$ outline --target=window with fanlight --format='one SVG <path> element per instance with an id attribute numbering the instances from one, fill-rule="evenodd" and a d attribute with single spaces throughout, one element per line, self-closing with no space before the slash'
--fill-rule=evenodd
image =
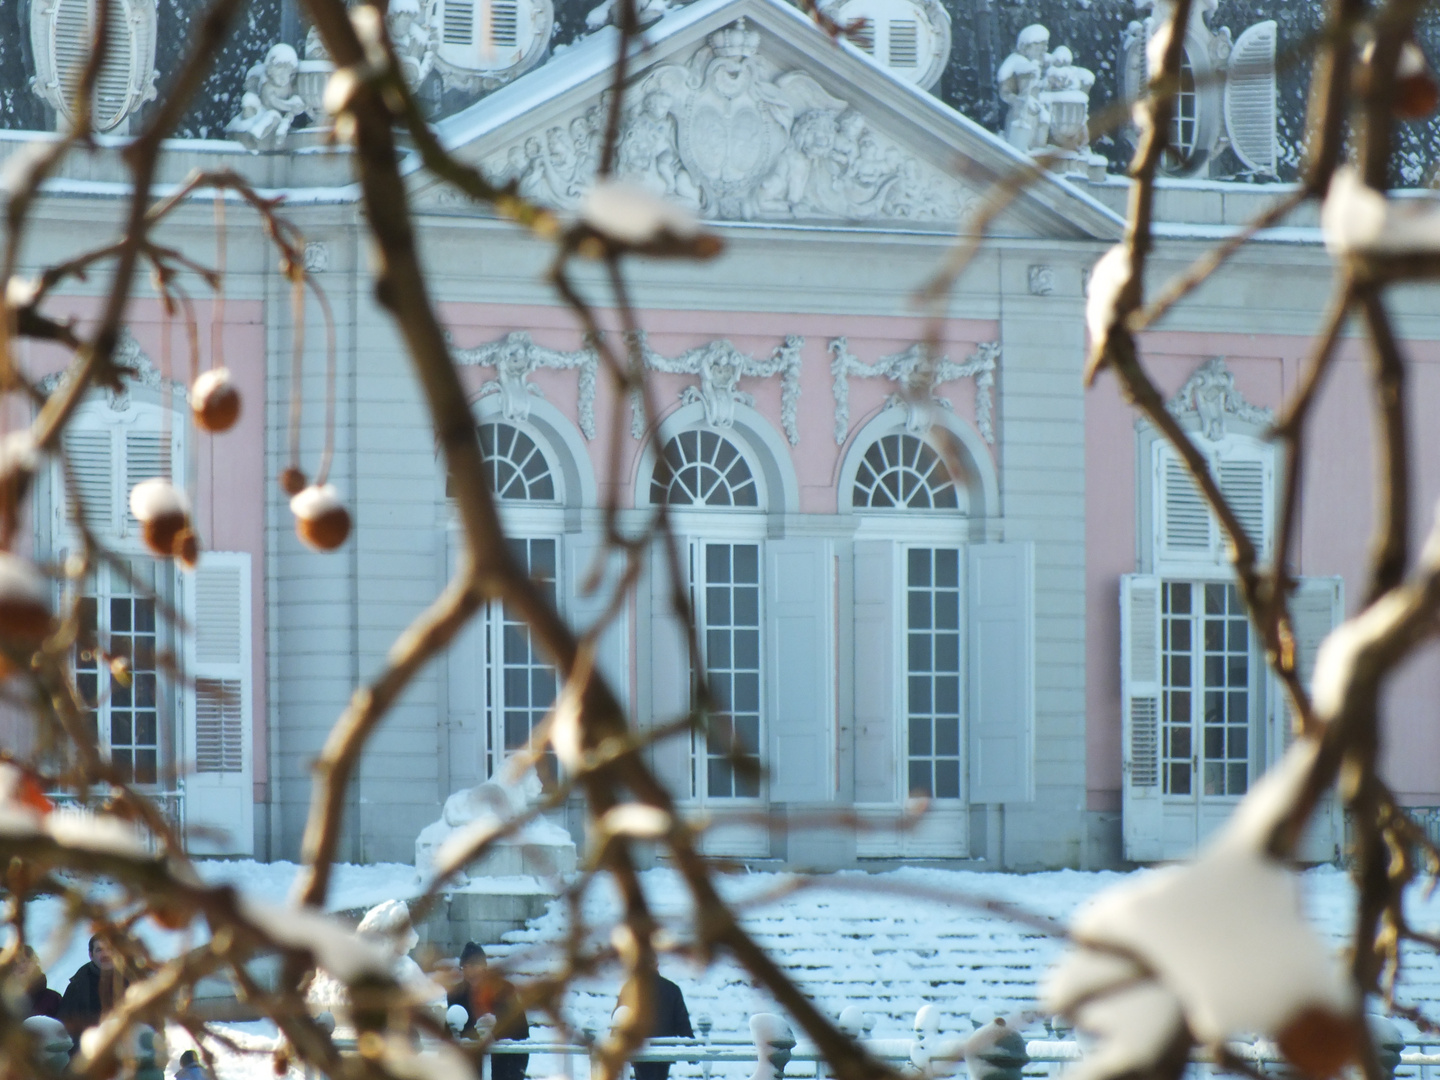
<path id="1" fill-rule="evenodd" d="M 876 509 L 959 509 L 962 504 L 961 494 L 945 460 L 927 441 L 910 434 L 890 434 L 877 439 L 865 452 L 858 468 L 852 494 L 852 505 L 857 508 Z"/>
<path id="2" fill-rule="evenodd" d="M 690 598 L 698 632 L 700 657 L 690 656 L 691 686 L 703 668 L 708 692 L 702 726 L 691 735 L 687 795 L 699 800 L 755 799 L 761 797 L 761 758 L 767 722 L 762 700 L 764 620 L 763 602 L 764 520 L 757 514 L 763 501 L 756 470 L 738 444 L 725 433 L 702 429 L 682 431 L 667 441 L 650 477 L 650 501 L 687 513 L 681 528 L 687 535 Z"/>
<path id="3" fill-rule="evenodd" d="M 539 435 L 503 420 L 478 425 L 485 470 L 512 533 L 507 542 L 512 557 L 553 604 L 558 601 L 560 584 L 561 487 L 558 472 Z M 481 621 L 485 725 L 484 776 L 495 776 L 510 757 L 525 750 L 553 704 L 558 690 L 557 671 L 541 652 L 527 623 L 504 604 L 490 604 Z M 552 786 L 558 776 L 553 753 L 546 753 L 538 764 L 542 782 Z"/>
<path id="4" fill-rule="evenodd" d="M 966 506 L 965 492 L 944 456 L 928 440 L 904 431 L 882 435 L 869 445 L 860 458 L 850 496 L 851 506 L 859 510 L 901 512 L 910 520 L 889 531 L 909 534 L 901 543 L 900 613 L 904 628 L 902 710 L 905 717 L 901 751 L 903 789 L 910 794 L 938 800 L 960 800 L 963 794 L 962 615 L 964 608 L 964 550 L 950 539 L 955 529 L 954 516 Z M 914 511 L 944 511 L 931 542 L 916 533 Z"/>

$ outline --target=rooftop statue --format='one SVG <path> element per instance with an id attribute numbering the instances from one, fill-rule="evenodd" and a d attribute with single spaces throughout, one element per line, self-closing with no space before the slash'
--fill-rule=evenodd
<path id="1" fill-rule="evenodd" d="M 296 78 L 299 62 L 295 49 L 288 44 L 280 43 L 269 48 L 264 60 L 252 66 L 246 74 L 241 113 L 226 125 L 226 131 L 254 151 L 281 149 L 296 118 L 307 111 L 306 101 L 297 93 Z"/>
<path id="2" fill-rule="evenodd" d="M 1031 24 L 1018 34 L 1015 50 L 1003 61 L 997 74 L 998 91 L 1007 108 L 1004 129 L 1005 140 L 1020 151 L 1051 156 L 1060 171 L 1086 170 L 1091 163 L 1088 129 L 1089 95 L 1096 79 L 1093 71 L 1075 64 L 1072 51 L 1063 45 L 1049 52 L 1050 32 L 1041 24 Z"/>

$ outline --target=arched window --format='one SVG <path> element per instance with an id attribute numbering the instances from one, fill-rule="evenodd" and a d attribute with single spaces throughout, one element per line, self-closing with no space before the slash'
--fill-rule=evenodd
<path id="1" fill-rule="evenodd" d="M 923 440 L 916 436 L 902 433 L 887 435 L 877 440 L 866 452 L 859 466 L 852 495 L 852 505 L 858 508 L 959 509 L 961 504 L 955 481 L 942 457 Z"/>
<path id="2" fill-rule="evenodd" d="M 555 482 L 551 467 L 543 452 L 532 438 L 515 426 L 498 421 L 479 425 L 480 442 L 492 488 L 497 497 L 503 500 L 539 502 L 553 502 L 557 499 Z"/>
<path id="3" fill-rule="evenodd" d="M 1171 172 L 1182 172 L 1190 167 L 1199 149 L 1199 106 L 1195 73 L 1188 50 L 1182 56 L 1178 88 L 1174 98 L 1174 111 L 1171 119 L 1169 144 L 1165 150 L 1164 167 Z"/>
<path id="4" fill-rule="evenodd" d="M 651 486 L 651 503 L 683 507 L 759 507 L 758 488 L 752 470 L 734 444 L 719 434 L 709 431 L 686 431 L 672 438 L 663 450 L 664 462 L 657 463 Z"/>

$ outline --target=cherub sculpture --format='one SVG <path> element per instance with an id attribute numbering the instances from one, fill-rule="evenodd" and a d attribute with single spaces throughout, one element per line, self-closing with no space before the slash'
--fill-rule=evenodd
<path id="1" fill-rule="evenodd" d="M 999 95 L 1008 107 L 1005 123 L 1005 138 L 1012 146 L 1025 151 L 1044 146 L 1048 138 L 1049 114 L 1039 95 L 1045 70 L 1050 35 L 1048 29 L 1038 23 L 1024 28 L 1018 35 L 1015 50 L 1002 63 L 997 75 Z"/>
<path id="2" fill-rule="evenodd" d="M 280 43 L 269 48 L 264 60 L 253 65 L 246 74 L 241 113 L 226 125 L 226 131 L 254 151 L 280 149 L 296 118 L 307 111 L 306 102 L 296 91 L 296 77 L 299 61 L 295 49 L 288 44 Z"/>

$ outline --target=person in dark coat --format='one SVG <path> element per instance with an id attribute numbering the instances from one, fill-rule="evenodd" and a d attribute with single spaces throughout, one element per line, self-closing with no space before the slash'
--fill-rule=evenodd
<path id="1" fill-rule="evenodd" d="M 492 1034 L 495 1040 L 522 1041 L 529 1038 L 528 1019 L 521 1008 L 517 991 L 510 982 L 489 969 L 486 955 L 479 943 L 469 942 L 463 948 L 460 958 L 462 982 L 447 995 L 447 1004 L 464 1006 L 468 1019 L 460 1034 L 464 1037 L 477 1037 L 476 1020 L 487 1014 L 494 1017 L 497 1025 Z M 491 1080 L 524 1080 L 529 1054 L 494 1054 L 491 1058 Z"/>
<path id="2" fill-rule="evenodd" d="M 185 1050 L 179 1060 L 179 1066 L 173 1080 L 214 1080 L 213 1076 L 201 1063 L 196 1052 L 192 1050 Z"/>
<path id="3" fill-rule="evenodd" d="M 655 1018 L 647 1038 L 693 1037 L 693 1031 L 682 991 L 677 984 L 661 975 L 657 971 L 655 977 Z M 636 1062 L 632 1066 L 635 1080 L 668 1080 L 670 1062 Z"/>
<path id="4" fill-rule="evenodd" d="M 25 945 L 17 967 L 16 978 L 26 986 L 26 1011 L 23 1019 L 36 1016 L 58 1018 L 62 999 L 61 994 L 48 986 L 48 982 L 37 955 L 31 946 Z"/>
<path id="5" fill-rule="evenodd" d="M 60 1003 L 58 1019 L 62 1021 L 78 1045 L 79 1036 L 83 1031 L 99 1022 L 123 996 L 127 983 L 115 964 L 109 944 L 96 935 L 89 940 L 90 961 L 81 967 L 71 979 Z"/>

